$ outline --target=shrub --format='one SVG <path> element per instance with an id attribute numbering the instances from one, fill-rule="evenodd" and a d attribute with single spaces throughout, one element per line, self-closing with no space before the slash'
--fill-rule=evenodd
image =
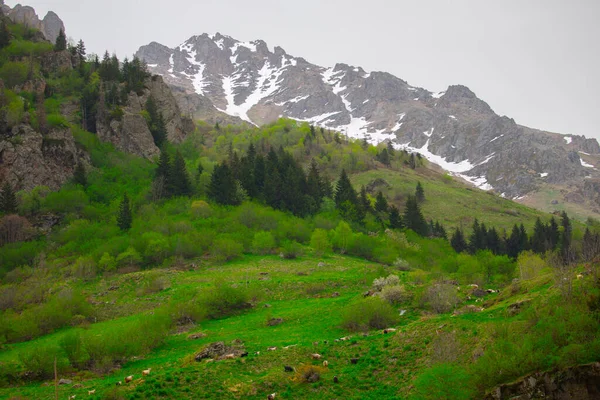
<path id="1" fill-rule="evenodd" d="M 274 248 L 276 244 L 275 239 L 271 233 L 266 231 L 260 231 L 255 234 L 252 243 L 252 248 L 255 253 L 260 254 L 267 254 L 271 253 Z"/>
<path id="2" fill-rule="evenodd" d="M 208 218 L 213 215 L 212 214 L 212 210 L 210 206 L 207 202 L 201 200 L 197 200 L 192 202 L 191 206 L 191 210 L 192 214 L 195 218 Z"/>
<path id="3" fill-rule="evenodd" d="M 38 345 L 30 350 L 19 353 L 19 358 L 25 370 L 27 375 L 35 379 L 47 379 L 54 376 L 54 362 L 56 358 L 57 370 L 59 373 L 63 373 L 67 370 L 69 365 L 67 359 L 62 353 L 58 347 L 54 345 Z"/>
<path id="4" fill-rule="evenodd" d="M 217 282 L 214 288 L 201 296 L 200 303 L 204 308 L 209 318 L 221 318 L 245 309 L 251 308 L 250 297 L 248 291 L 242 288 L 235 288 L 222 282 Z"/>
<path id="5" fill-rule="evenodd" d="M 398 285 L 394 286 L 385 286 L 377 295 L 392 305 L 397 305 L 407 301 L 410 299 L 410 295 L 406 291 L 404 287 L 405 286 Z"/>
<path id="6" fill-rule="evenodd" d="M 283 242 L 281 249 L 281 256 L 285 259 L 294 259 L 302 254 L 302 246 L 298 242 L 287 240 Z"/>
<path id="7" fill-rule="evenodd" d="M 60 346 L 66 355 L 69 362 L 74 368 L 81 369 L 88 363 L 90 357 L 85 348 L 81 332 L 79 330 L 75 330 L 66 334 L 60 342 Z"/>
<path id="8" fill-rule="evenodd" d="M 394 286 L 399 285 L 400 281 L 399 277 L 396 275 L 388 275 L 390 276 L 383 278 L 385 277 L 376 278 L 373 282 L 373 286 L 372 284 L 373 289 L 377 291 L 381 291 L 385 286 Z"/>
<path id="9" fill-rule="evenodd" d="M 319 381 L 321 376 L 325 371 L 324 367 L 312 365 L 302 365 L 296 368 L 293 380 L 297 382 L 304 383 L 314 383 Z"/>
<path id="10" fill-rule="evenodd" d="M 11 243 L 27 240 L 33 236 L 33 228 L 26 218 L 16 215 L 5 215 L 0 220 L 0 246 Z"/>
<path id="11" fill-rule="evenodd" d="M 90 257 L 79 257 L 74 264 L 71 269 L 72 275 L 80 279 L 88 281 L 94 279 L 97 275 L 97 269 L 95 261 Z"/>
<path id="12" fill-rule="evenodd" d="M 104 252 L 98 263 L 98 266 L 102 272 L 103 271 L 110 272 L 115 270 L 116 268 L 116 259 L 109 254 L 110 253 Z"/>
<path id="13" fill-rule="evenodd" d="M 127 250 L 121 253 L 117 257 L 116 262 L 119 267 L 132 267 L 141 264 L 142 258 L 139 253 L 135 248 L 130 246 Z"/>
<path id="14" fill-rule="evenodd" d="M 393 266 L 396 267 L 398 270 L 403 271 L 409 271 L 411 270 L 410 265 L 407 261 L 399 257 L 394 261 Z"/>
<path id="15" fill-rule="evenodd" d="M 428 369 L 415 380 L 414 385 L 414 389 L 411 398 L 417 400 L 435 400 L 439 399 L 456 400 L 466 400 L 474 398 L 475 392 L 471 377 L 463 367 L 450 364 L 439 364 Z"/>
<path id="16" fill-rule="evenodd" d="M 392 326 L 398 322 L 398 318 L 396 310 L 388 303 L 378 297 L 371 297 L 363 299 L 348 307 L 344 313 L 343 318 L 342 327 L 347 330 L 354 332 L 359 331 L 367 331 L 371 329 L 382 329 Z"/>
<path id="17" fill-rule="evenodd" d="M 329 240 L 328 235 L 326 231 L 322 229 L 315 229 L 311 237 L 311 246 L 314 250 L 317 255 L 320 256 L 329 252 L 331 252 L 332 248 L 331 244 Z"/>
<path id="18" fill-rule="evenodd" d="M 433 311 L 437 313 L 446 313 L 452 310 L 460 301 L 456 293 L 457 291 L 453 285 L 447 284 L 435 284 L 427 288 L 421 299 L 421 306 L 430 308 Z"/>
<path id="19" fill-rule="evenodd" d="M 50 114 L 48 115 L 47 116 L 47 121 L 49 126 L 53 128 L 57 128 L 61 129 L 68 128 L 69 124 L 65 117 L 59 114 Z"/>
<path id="20" fill-rule="evenodd" d="M 170 281 L 162 272 L 158 271 L 150 271 L 146 276 L 143 282 L 141 287 L 138 288 L 137 293 L 138 296 L 151 294 L 159 292 L 166 289 L 170 286 Z"/>
<path id="21" fill-rule="evenodd" d="M 0 69 L 0 79 L 3 79 L 7 88 L 12 88 L 18 85 L 22 85 L 27 79 L 28 71 L 28 65 L 23 62 L 12 62 L 8 61 Z"/>
<path id="22" fill-rule="evenodd" d="M 226 237 L 219 237 L 213 242 L 210 253 L 216 261 L 221 262 L 225 262 L 241 256 L 243 252 L 243 245 L 240 243 L 230 238 Z"/>

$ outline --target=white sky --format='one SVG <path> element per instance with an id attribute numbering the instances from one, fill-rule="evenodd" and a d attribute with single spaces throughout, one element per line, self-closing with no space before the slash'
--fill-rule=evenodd
<path id="1" fill-rule="evenodd" d="M 173 48 L 195 34 L 220 32 L 243 41 L 262 39 L 272 48 L 277 44 L 293 55 L 302 57 L 315 64 L 329 66 L 339 62 L 392 73 L 414 85 L 433 91 L 444 91 L 449 84 L 465 84 L 499 114 L 511 117 L 523 125 L 568 134 L 580 134 L 600 139 L 599 119 L 600 115 L 600 0 L 371 0 L 367 1 L 317 0 L 288 1 L 282 0 L 202 0 L 198 1 L 114 0 L 30 0 L 25 4 L 33 6 L 42 18 L 49 9 L 55 11 L 65 23 L 68 37 L 83 39 L 89 52 L 115 51 L 122 58 L 133 53 L 142 45 L 155 41 Z M 12 7 L 18 2 L 6 1 Z"/>

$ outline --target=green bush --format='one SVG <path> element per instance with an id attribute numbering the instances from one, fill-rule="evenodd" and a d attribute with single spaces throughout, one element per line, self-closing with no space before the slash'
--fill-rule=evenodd
<path id="1" fill-rule="evenodd" d="M 89 361 L 90 357 L 85 348 L 81 331 L 76 330 L 66 334 L 60 341 L 60 346 L 67 358 L 71 366 L 78 369 L 83 369 Z"/>
<path id="2" fill-rule="evenodd" d="M 268 254 L 272 252 L 276 245 L 275 240 L 271 232 L 264 231 L 260 231 L 255 233 L 252 243 L 252 248 L 254 253 L 263 255 Z"/>
<path id="3" fill-rule="evenodd" d="M 216 282 L 214 289 L 210 290 L 202 295 L 199 302 L 206 311 L 206 315 L 210 318 L 221 318 L 252 307 L 250 300 L 250 294 L 246 289 L 233 287 L 223 282 Z"/>
<path id="4" fill-rule="evenodd" d="M 47 379 L 54 376 L 54 363 L 56 359 L 56 364 L 58 373 L 64 373 L 69 367 L 68 360 L 56 345 L 39 345 L 30 350 L 19 353 L 19 358 L 26 372 L 26 375 L 34 379 Z"/>
<path id="5" fill-rule="evenodd" d="M 325 230 L 321 229 L 315 229 L 311 237 L 311 246 L 314 250 L 317 255 L 321 256 L 332 251 L 332 246 L 329 240 L 328 234 Z"/>
<path id="6" fill-rule="evenodd" d="M 281 256 L 285 259 L 294 259 L 302 254 L 302 246 L 298 242 L 294 241 L 287 240 L 282 243 L 281 252 Z"/>
<path id="7" fill-rule="evenodd" d="M 450 364 L 439 364 L 428 369 L 417 378 L 414 383 L 414 388 L 409 399 L 420 400 L 436 400 L 440 399 L 455 400 L 468 400 L 474 398 L 475 392 L 471 377 L 466 370 L 462 367 Z"/>
<path id="8" fill-rule="evenodd" d="M 65 117 L 59 114 L 51 114 L 47 115 L 47 121 L 49 126 L 53 128 L 61 129 L 68 128 L 69 124 Z"/>
<path id="9" fill-rule="evenodd" d="M 213 258 L 218 262 L 224 262 L 229 261 L 238 257 L 242 255 L 243 251 L 243 245 L 240 243 L 230 238 L 226 237 L 219 237 L 213 242 L 210 253 Z"/>
<path id="10" fill-rule="evenodd" d="M 368 297 L 348 306 L 343 314 L 342 327 L 347 330 L 352 332 L 363 331 L 367 331 L 373 329 L 382 329 L 390 327 L 394 325 L 398 322 L 398 316 L 396 310 L 388 303 L 378 297 Z"/>
<path id="11" fill-rule="evenodd" d="M 0 67 L 0 79 L 3 79 L 6 87 L 11 89 L 17 85 L 21 85 L 26 82 L 28 74 L 28 67 L 27 63 L 23 62 L 15 62 L 9 61 Z"/>

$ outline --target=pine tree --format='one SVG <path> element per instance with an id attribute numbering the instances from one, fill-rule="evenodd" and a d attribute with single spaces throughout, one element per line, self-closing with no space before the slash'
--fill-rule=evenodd
<path id="1" fill-rule="evenodd" d="M 511 258 L 516 259 L 518 255 L 523 249 L 522 247 L 521 232 L 516 223 L 512 229 L 510 236 L 506 239 L 506 249 L 507 255 Z"/>
<path id="2" fill-rule="evenodd" d="M 80 39 L 77 45 L 76 46 L 76 53 L 80 61 L 80 63 L 83 63 L 85 59 L 86 51 L 85 46 L 83 40 Z"/>
<path id="3" fill-rule="evenodd" d="M 482 230 L 477 218 L 475 218 L 473 225 L 471 234 L 469 237 L 469 251 L 473 254 L 480 250 L 485 250 L 485 243 L 484 234 L 485 234 Z"/>
<path id="4" fill-rule="evenodd" d="M 11 36 L 6 23 L 3 19 L 0 23 L 0 49 L 7 47 L 10 43 Z"/>
<path id="5" fill-rule="evenodd" d="M 415 158 L 414 153 L 411 153 L 410 156 L 409 161 L 409 165 L 412 170 L 416 169 L 416 162 Z"/>
<path id="6" fill-rule="evenodd" d="M 394 150 L 393 144 L 391 140 L 388 140 L 387 143 L 387 151 L 390 158 L 390 159 L 394 157 L 395 153 L 395 148 Z"/>
<path id="7" fill-rule="evenodd" d="M 560 252 L 564 262 L 569 263 L 572 261 L 573 257 L 571 246 L 572 238 L 572 228 L 570 220 L 568 216 L 564 210 L 561 214 L 561 221 L 562 231 L 560 237 Z"/>
<path id="8" fill-rule="evenodd" d="M 429 232 L 429 228 L 425 219 L 416 200 L 413 196 L 409 196 L 406 203 L 405 208 L 403 219 L 403 222 L 407 229 L 411 229 L 421 236 L 428 236 Z"/>
<path id="9" fill-rule="evenodd" d="M 307 178 L 306 187 L 307 185 L 307 193 L 313 200 L 314 204 L 312 212 L 317 212 L 320 208 L 324 195 L 322 189 L 323 184 L 320 176 L 316 161 L 312 159 Z"/>
<path id="10" fill-rule="evenodd" d="M 127 231 L 131 228 L 132 222 L 132 213 L 128 196 L 125 193 L 119 207 L 119 213 L 117 217 L 117 224 L 119 228 L 123 231 Z"/>
<path id="11" fill-rule="evenodd" d="M 159 158 L 155 172 L 154 182 L 155 190 L 157 191 L 156 196 L 158 199 L 171 196 L 173 191 L 171 179 L 171 163 L 169 155 L 165 149 L 161 149 Z"/>
<path id="12" fill-rule="evenodd" d="M 453 248 L 457 253 L 461 253 L 467 250 L 468 246 L 463 234 L 460 228 L 456 228 L 456 229 L 452 236 L 450 241 L 451 245 Z"/>
<path id="13" fill-rule="evenodd" d="M 423 203 L 425 200 L 425 195 L 424 190 L 420 182 L 420 180 L 417 184 L 415 192 L 415 196 L 417 200 L 419 203 Z"/>
<path id="14" fill-rule="evenodd" d="M 560 238 L 560 234 L 558 225 L 554 217 L 553 216 L 547 226 L 547 235 L 549 243 L 549 249 L 554 250 L 559 243 Z"/>
<path id="15" fill-rule="evenodd" d="M 365 186 L 363 185 L 362 184 L 359 196 L 359 203 L 365 214 L 373 212 L 373 208 L 370 200 L 368 197 Z"/>
<path id="16" fill-rule="evenodd" d="M 18 205 L 15 193 L 11 185 L 6 180 L 0 193 L 0 212 L 7 214 L 13 214 L 17 213 Z"/>
<path id="17" fill-rule="evenodd" d="M 361 223 L 365 216 L 364 211 L 358 201 L 358 197 L 346 173 L 345 169 L 343 169 L 336 185 L 334 200 L 338 209 L 343 217 L 349 220 Z"/>
<path id="18" fill-rule="evenodd" d="M 387 150 L 387 148 L 384 148 L 378 155 L 377 157 L 380 162 L 385 165 L 388 166 L 390 165 L 390 159 L 389 154 Z"/>
<path id="19" fill-rule="evenodd" d="M 403 225 L 399 210 L 396 206 L 392 205 L 390 208 L 389 217 L 389 224 L 391 229 L 401 229 Z"/>
<path id="20" fill-rule="evenodd" d="M 545 252 L 548 248 L 548 242 L 546 238 L 547 229 L 542 223 L 539 217 L 536 220 L 533 233 L 530 240 L 531 240 L 530 246 L 532 250 L 536 253 L 541 254 Z"/>
<path id="21" fill-rule="evenodd" d="M 178 196 L 189 196 L 191 193 L 191 185 L 188 172 L 183 157 L 179 151 L 177 151 L 171 166 L 170 175 L 170 180 L 173 190 L 171 195 Z"/>
<path id="22" fill-rule="evenodd" d="M 388 211 L 389 206 L 387 200 L 381 191 L 379 191 L 376 198 L 375 207 L 375 211 L 380 214 L 387 213 Z"/>
<path id="23" fill-rule="evenodd" d="M 165 121 L 163 116 L 161 112 L 159 111 L 153 96 L 149 96 L 145 104 L 145 108 L 148 113 L 150 121 L 149 124 L 149 128 L 153 138 L 155 145 L 160 148 L 167 140 L 167 134 L 168 134 Z"/>
<path id="24" fill-rule="evenodd" d="M 67 43 L 65 34 L 63 29 L 61 29 L 57 37 L 55 44 L 54 49 L 56 52 L 61 51 L 63 51 L 67 49 Z"/>
<path id="25" fill-rule="evenodd" d="M 235 205 L 239 203 L 239 200 L 237 196 L 237 187 L 236 182 L 232 175 L 230 167 L 225 163 L 215 165 L 211 178 L 208 190 L 208 194 L 211 199 L 220 204 L 227 205 Z"/>
<path id="26" fill-rule="evenodd" d="M 255 159 L 254 168 L 254 175 L 255 185 L 257 193 L 257 197 L 263 198 L 263 194 L 265 178 L 265 160 L 263 154 L 258 154 Z"/>
<path id="27" fill-rule="evenodd" d="M 497 255 L 501 253 L 501 241 L 499 236 L 494 226 L 488 230 L 487 235 L 487 247 L 493 254 Z"/>
<path id="28" fill-rule="evenodd" d="M 583 261 L 588 262 L 593 261 L 598 255 L 600 251 L 600 237 L 597 233 L 593 235 L 587 226 L 585 233 L 583 237 L 582 248 L 582 255 Z"/>
<path id="29" fill-rule="evenodd" d="M 73 181 L 74 183 L 82 186 L 85 187 L 87 186 L 87 180 L 85 167 L 81 161 L 79 161 L 76 166 L 73 177 Z"/>

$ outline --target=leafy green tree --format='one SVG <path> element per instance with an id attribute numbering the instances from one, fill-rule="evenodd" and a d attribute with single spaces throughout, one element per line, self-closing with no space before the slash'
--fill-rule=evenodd
<path id="1" fill-rule="evenodd" d="M 74 183 L 82 186 L 85 187 L 87 186 L 87 179 L 85 167 L 81 161 L 79 161 L 75 169 L 73 177 L 73 181 Z"/>
<path id="2" fill-rule="evenodd" d="M 117 224 L 119 228 L 123 231 L 127 231 L 131 228 L 132 224 L 132 213 L 130 203 L 127 194 L 124 195 L 119 207 L 119 212 L 117 216 Z"/>
<path id="3" fill-rule="evenodd" d="M 315 229 L 311 237 L 311 246 L 314 250 L 317 256 L 321 256 L 331 251 L 331 244 L 328 237 L 327 231 L 320 229 Z"/>
<path id="4" fill-rule="evenodd" d="M 7 214 L 13 214 L 17 213 L 18 203 L 16 198 L 15 193 L 11 185 L 6 180 L 0 193 L 0 212 Z"/>
<path id="5" fill-rule="evenodd" d="M 415 197 L 419 203 L 423 203 L 425 200 L 425 195 L 424 190 L 420 182 L 420 180 L 417 184 L 415 192 Z"/>
<path id="6" fill-rule="evenodd" d="M 348 224 L 344 221 L 340 221 L 333 234 L 333 244 L 337 251 L 338 251 L 342 254 L 346 253 L 352 244 L 353 238 L 353 234 L 352 230 Z"/>
<path id="7" fill-rule="evenodd" d="M 450 241 L 451 245 L 456 252 L 459 253 L 465 252 L 468 248 L 468 245 L 466 241 L 463 233 L 461 229 L 457 227 L 453 234 Z"/>
<path id="8" fill-rule="evenodd" d="M 54 50 L 57 52 L 66 50 L 67 46 L 67 43 L 65 33 L 63 29 L 60 29 L 60 30 L 55 43 Z"/>
<path id="9" fill-rule="evenodd" d="M 428 226 L 426 221 L 415 198 L 413 196 L 409 196 L 406 203 L 404 212 L 403 221 L 405 227 L 412 230 L 418 234 L 422 236 L 428 236 L 429 232 Z"/>

